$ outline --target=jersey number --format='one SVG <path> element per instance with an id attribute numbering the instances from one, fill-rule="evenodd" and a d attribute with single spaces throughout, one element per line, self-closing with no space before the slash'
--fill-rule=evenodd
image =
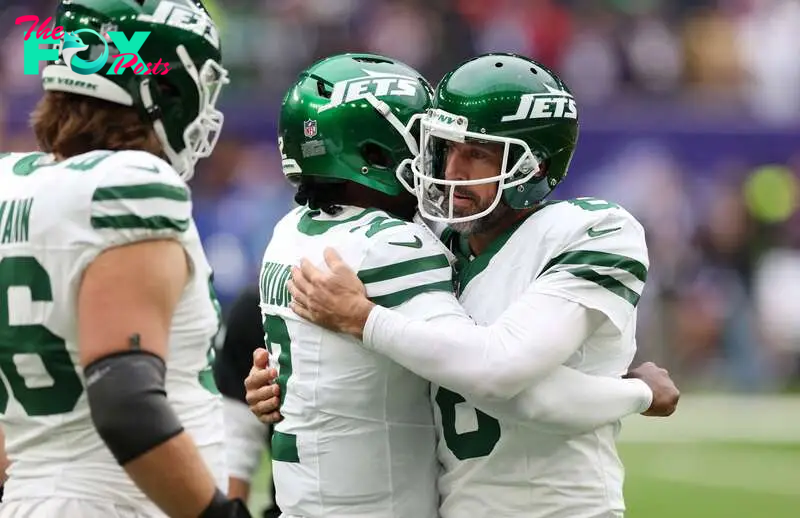
<path id="1" fill-rule="evenodd" d="M 283 404 L 286 396 L 286 387 L 288 380 L 292 373 L 291 348 L 291 343 L 287 327 L 283 319 L 274 315 L 266 315 L 264 320 L 265 342 L 271 355 L 278 357 L 278 364 L 277 368 L 279 373 L 277 383 L 280 389 L 280 403 Z M 271 367 L 277 367 L 272 364 Z"/>
<path id="2" fill-rule="evenodd" d="M 291 342 L 288 330 L 285 321 L 280 317 L 273 315 L 266 315 L 264 321 L 265 341 L 272 357 L 278 356 L 278 374 L 277 383 L 280 389 L 280 403 L 282 407 L 286 397 L 288 380 L 292 373 Z M 286 434 L 274 428 L 271 444 L 271 452 L 273 461 L 300 463 L 295 434 Z"/>
<path id="3" fill-rule="evenodd" d="M 568 200 L 568 203 L 588 211 L 596 211 L 614 208 L 619 208 L 618 204 L 599 199 L 588 197 L 582 197 Z"/>
<path id="4" fill-rule="evenodd" d="M 490 454 L 501 437 L 500 423 L 495 419 L 475 408 L 477 428 L 472 431 L 459 434 L 456 429 L 456 406 L 466 401 L 462 396 L 443 387 L 438 387 L 435 399 L 440 410 L 443 436 L 448 449 L 460 460 L 482 457 Z"/>
<path id="5" fill-rule="evenodd" d="M 65 341 L 51 332 L 44 325 L 29 323 L 16 323 L 22 315 L 29 316 L 25 320 L 33 320 L 30 316 L 45 313 L 42 304 L 53 300 L 50 276 L 34 257 L 7 257 L 0 260 L 0 368 L 15 398 L 29 416 L 44 416 L 69 412 L 74 409 L 83 391 L 83 386 L 68 352 Z M 26 314 L 24 308 L 11 305 L 11 293 L 30 297 L 30 308 Z M 9 396 L 5 383 L 0 383 L 0 412 L 6 413 Z"/>

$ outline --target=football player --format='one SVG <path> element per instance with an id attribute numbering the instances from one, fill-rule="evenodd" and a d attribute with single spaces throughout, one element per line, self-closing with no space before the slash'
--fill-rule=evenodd
<path id="1" fill-rule="evenodd" d="M 366 353 L 354 338 L 333 333 L 303 320 L 290 310 L 286 283 L 291 267 L 307 254 L 319 258 L 327 245 L 347 250 L 345 260 L 362 275 L 372 296 L 416 319 L 432 313 L 424 302 L 435 292 L 450 289 L 450 266 L 438 240 L 410 222 L 416 203 L 396 179 L 395 168 L 416 151 L 416 142 L 407 129 L 412 116 L 430 107 L 432 88 L 415 70 L 395 60 L 371 54 L 347 54 L 329 57 L 304 70 L 284 97 L 279 121 L 279 140 L 284 175 L 297 187 L 296 201 L 301 205 L 278 222 L 264 254 L 259 285 L 265 340 L 275 365 L 282 367 L 276 385 L 265 389 L 279 389 L 285 419 L 275 427 L 270 448 L 278 507 L 288 516 L 316 517 L 395 516 L 435 517 L 437 508 L 435 442 L 431 411 L 427 400 L 428 382 L 381 355 Z M 407 264 L 417 265 L 414 277 L 408 277 Z"/>
<path id="2" fill-rule="evenodd" d="M 294 269 L 289 284 L 293 308 L 302 317 L 359 338 L 365 353 L 380 353 L 436 384 L 432 394 L 438 437 L 438 456 L 444 468 L 439 481 L 441 517 L 506 516 L 583 518 L 623 516 L 623 468 L 614 446 L 619 423 L 613 422 L 580 433 L 554 434 L 505 417 L 509 403 L 562 365 L 611 380 L 626 374 L 635 352 L 636 308 L 646 280 L 649 263 L 643 227 L 626 211 L 614 203 L 588 198 L 560 201 L 544 201 L 565 176 L 578 138 L 577 104 L 566 85 L 552 71 L 525 57 L 496 53 L 472 59 L 445 76 L 435 93 L 434 108 L 421 120 L 421 151 L 404 182 L 417 197 L 419 212 L 428 220 L 448 224 L 441 238 L 456 258 L 456 296 L 474 321 L 464 314 L 456 318 L 414 319 L 377 301 L 333 250 L 326 251 L 329 273 L 316 268 L 314 255 Z M 647 414 L 670 415 L 680 395 L 664 372 L 647 365 L 655 396 Z M 572 412 L 594 414 L 598 409 L 572 407 Z"/>
<path id="3" fill-rule="evenodd" d="M 284 419 L 276 427 L 272 445 L 278 504 L 286 514 L 302 516 L 438 516 L 437 472 L 427 383 L 408 370 L 434 380 L 438 378 L 398 353 L 399 362 L 361 342 L 361 323 L 325 320 L 347 310 L 337 301 L 326 316 L 314 311 L 315 305 L 294 288 L 301 300 L 293 299 L 286 287 L 294 265 L 304 257 L 319 263 L 328 247 L 341 251 L 343 269 L 355 275 L 357 289 L 345 295 L 364 321 L 375 303 L 400 316 L 402 324 L 427 321 L 429 325 L 463 325 L 464 311 L 452 294 L 452 253 L 422 225 L 408 222 L 414 207 L 407 204 L 399 179 L 419 149 L 410 133 L 421 113 L 427 113 L 429 92 L 423 78 L 404 65 L 380 56 L 348 55 L 334 57 L 312 66 L 286 95 L 281 116 L 280 141 L 285 175 L 297 183 L 300 206 L 278 224 L 265 254 L 261 277 L 261 301 L 271 364 L 280 366 L 277 384 Z M 492 411 L 519 435 L 538 429 L 549 445 L 568 440 L 552 432 L 583 433 L 603 425 L 598 438 L 621 417 L 652 408 L 661 413 L 664 389 L 652 380 L 659 397 L 654 401 L 654 391 L 639 380 L 624 380 L 598 369 L 595 377 L 557 364 L 548 367 L 548 376 L 531 377 L 514 395 L 480 388 L 466 395 L 470 402 Z M 436 417 L 450 419 L 443 434 L 453 442 L 454 458 L 465 460 L 490 456 L 501 430 L 498 420 L 478 410 L 461 419 L 478 426 L 473 430 L 455 430 L 456 406 L 465 401 L 459 394 L 436 388 L 435 405 L 448 405 Z M 266 384 L 270 371 L 255 368 L 246 381 L 248 401 L 264 421 L 271 420 L 264 404 L 277 389 Z M 527 472 L 515 473 L 511 483 L 500 468 L 494 467 L 490 479 L 519 486 L 518 477 L 534 477 Z M 293 306 L 302 315 L 335 328 L 353 332 L 352 338 L 318 328 L 291 310 Z M 447 355 L 457 369 L 461 351 L 448 348 Z M 471 385 L 482 387 L 485 374 L 472 372 Z M 484 515 L 482 507 L 474 507 L 460 515 Z M 509 290 L 521 284 L 518 279 L 503 281 Z M 476 148 L 468 157 L 485 159 Z M 434 340 L 415 345 L 431 345 L 441 352 Z M 501 298 L 495 309 L 511 303 Z M 479 100 L 486 109 L 491 98 Z M 650 378 L 664 377 L 649 370 Z M 361 300 L 361 288 L 369 299 Z"/>
<path id="4" fill-rule="evenodd" d="M 121 31 L 130 37 L 150 32 L 137 52 L 143 62 L 169 62 L 168 75 L 113 73 L 115 50 L 100 72 L 81 76 L 63 61 L 49 62 L 43 72 L 44 93 L 31 117 L 40 152 L 1 154 L 0 165 L 0 412 L 11 465 L 0 516 L 37 518 L 186 517 L 250 516 L 240 501 L 226 499 L 222 402 L 214 384 L 209 362 L 212 340 L 219 326 L 219 310 L 210 280 L 211 273 L 192 219 L 190 193 L 186 184 L 198 159 L 210 155 L 222 125 L 222 114 L 214 107 L 221 88 L 227 82 L 217 30 L 200 2 L 192 0 L 64 0 L 58 7 L 55 24 L 65 31 Z M 106 44 L 84 32 L 89 55 L 102 56 Z"/>

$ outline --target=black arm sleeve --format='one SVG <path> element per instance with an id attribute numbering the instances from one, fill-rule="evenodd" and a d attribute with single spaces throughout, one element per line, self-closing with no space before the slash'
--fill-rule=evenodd
<path id="1" fill-rule="evenodd" d="M 236 300 L 229 313 L 222 348 L 217 356 L 214 369 L 216 384 L 222 394 L 227 397 L 245 402 L 245 395 L 244 382 L 251 368 L 253 350 L 259 347 L 264 347 L 264 335 L 259 304 L 259 295 L 257 287 L 245 290 Z"/>

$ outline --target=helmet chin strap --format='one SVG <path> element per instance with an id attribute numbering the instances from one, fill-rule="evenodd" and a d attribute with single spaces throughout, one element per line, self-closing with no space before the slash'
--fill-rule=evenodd
<path id="1" fill-rule="evenodd" d="M 188 165 L 181 153 L 176 152 L 169 142 L 163 122 L 160 118 L 153 118 L 153 128 L 156 135 L 168 160 L 180 177 L 187 181 L 191 178 L 193 171 Z M 140 94 L 142 103 L 145 109 L 148 113 L 152 113 L 156 109 L 150 88 L 151 79 L 147 78 L 140 83 Z"/>
<path id="2" fill-rule="evenodd" d="M 410 118 L 408 125 L 404 125 L 391 110 L 391 108 L 384 102 L 379 100 L 371 93 L 366 93 L 366 99 L 380 115 L 384 117 L 401 136 L 406 144 L 413 157 L 402 160 L 398 165 L 395 171 L 395 175 L 403 187 L 411 194 L 415 194 L 415 190 L 408 182 L 403 173 L 406 168 L 410 168 L 412 160 L 416 160 L 419 156 L 419 149 L 417 141 L 415 141 L 409 129 L 415 120 L 421 117 L 420 115 L 415 115 Z"/>

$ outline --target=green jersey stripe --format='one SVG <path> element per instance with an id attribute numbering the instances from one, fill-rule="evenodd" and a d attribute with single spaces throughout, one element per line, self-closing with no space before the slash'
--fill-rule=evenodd
<path id="1" fill-rule="evenodd" d="M 114 229 L 118 230 L 125 229 L 171 230 L 176 230 L 180 232 L 184 232 L 188 229 L 190 221 L 187 219 L 176 219 L 163 216 L 140 217 L 140 216 L 130 214 L 126 215 L 91 217 L 91 224 L 94 229 Z"/>
<path id="2" fill-rule="evenodd" d="M 453 288 L 452 281 L 440 281 L 426 284 L 409 288 L 392 293 L 373 297 L 370 300 L 374 303 L 389 308 L 398 306 L 406 302 L 416 296 L 426 292 L 443 291 L 452 292 Z"/>
<path id="3" fill-rule="evenodd" d="M 591 251 L 573 251 L 561 254 L 549 261 L 540 275 L 546 273 L 553 267 L 560 264 L 595 266 L 615 268 L 629 273 L 641 281 L 646 283 L 647 275 L 647 267 L 642 263 L 632 258 L 607 252 Z"/>
<path id="4" fill-rule="evenodd" d="M 365 284 L 375 283 L 427 271 L 450 267 L 447 257 L 443 254 L 411 259 L 379 267 L 362 270 L 358 272 L 359 279 Z"/>
<path id="5" fill-rule="evenodd" d="M 131 199 L 144 199 L 159 198 L 178 201 L 189 201 L 189 194 L 187 189 L 183 187 L 159 183 L 145 183 L 147 184 L 125 185 L 97 188 L 93 195 L 92 201 L 126 200 Z"/>
<path id="6" fill-rule="evenodd" d="M 271 456 L 273 461 L 297 463 L 299 462 L 299 455 L 298 453 L 295 434 L 290 434 L 277 431 L 274 431 L 271 442 Z"/>
<path id="7" fill-rule="evenodd" d="M 612 276 L 601 274 L 588 267 L 582 267 L 565 270 L 569 273 L 575 276 L 595 283 L 627 301 L 632 305 L 636 307 L 640 298 L 639 294 L 626 286 L 621 282 Z"/>

